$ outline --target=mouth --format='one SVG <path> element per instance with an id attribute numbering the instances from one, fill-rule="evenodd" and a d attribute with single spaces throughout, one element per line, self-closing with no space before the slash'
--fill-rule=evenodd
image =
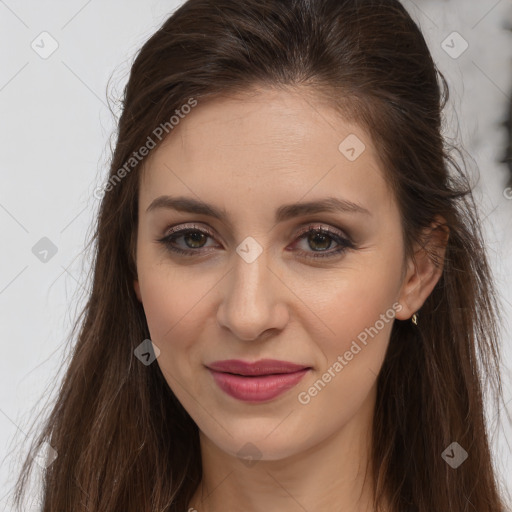
<path id="1" fill-rule="evenodd" d="M 257 403 L 269 401 L 281 395 L 296 385 L 312 368 L 308 366 L 284 361 L 265 359 L 253 363 L 237 360 L 216 361 L 207 366 L 217 386 L 225 393 L 238 400 Z"/>

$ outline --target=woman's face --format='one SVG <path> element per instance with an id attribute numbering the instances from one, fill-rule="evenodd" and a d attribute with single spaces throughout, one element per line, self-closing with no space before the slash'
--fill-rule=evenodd
<path id="1" fill-rule="evenodd" d="M 254 96 L 221 98 L 198 106 L 175 127 L 167 141 L 149 156 L 140 187 L 136 293 L 144 308 L 152 340 L 161 352 L 156 361 L 172 390 L 209 441 L 225 453 L 274 460 L 297 454 L 326 440 L 350 424 L 356 428 L 366 429 L 375 403 L 376 379 L 384 359 L 394 317 L 407 319 L 415 311 L 405 308 L 402 273 L 404 248 L 398 208 L 384 178 L 371 138 L 360 127 L 346 123 L 334 110 L 300 91 L 259 90 Z M 189 208 L 201 202 L 220 214 Z M 297 365 L 263 362 L 252 367 L 242 364 L 272 359 Z M 330 207 L 300 206 L 331 200 Z M 171 199 L 185 199 L 173 208 Z"/>

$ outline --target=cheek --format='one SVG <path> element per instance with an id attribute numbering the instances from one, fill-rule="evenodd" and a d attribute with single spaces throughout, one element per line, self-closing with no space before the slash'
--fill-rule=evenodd
<path id="1" fill-rule="evenodd" d="M 394 249 L 387 254 L 383 251 L 378 250 L 359 258 L 356 265 L 346 271 L 337 278 L 331 280 L 330 291 L 317 301 L 320 306 L 319 316 L 326 319 L 328 324 L 334 332 L 334 338 L 341 339 L 346 343 L 355 338 L 367 328 L 373 326 L 382 316 L 387 314 L 388 325 L 390 316 L 394 317 L 395 309 L 393 305 L 397 300 L 400 288 L 401 266 L 400 252 Z M 380 330 L 385 330 L 379 321 Z"/>
<path id="2" fill-rule="evenodd" d="M 382 247 L 359 258 L 357 264 L 337 279 L 335 289 L 331 291 L 327 300 L 321 300 L 319 316 L 327 322 L 331 333 L 315 340 L 325 356 L 319 373 L 330 372 L 325 378 L 338 382 L 331 387 L 343 396 L 343 400 L 352 401 L 361 398 L 373 383 L 383 363 L 395 317 L 400 308 L 397 301 L 399 295 L 401 271 L 401 246 L 400 242 Z"/>
<path id="3" fill-rule="evenodd" d="M 361 276 L 357 279 L 351 280 L 336 294 L 331 303 L 332 312 L 328 317 L 333 319 L 335 331 L 346 337 L 355 338 L 366 329 L 374 325 L 387 311 L 391 309 L 397 294 L 396 282 L 376 275 L 374 280 L 369 272 L 367 275 Z"/>
<path id="4" fill-rule="evenodd" d="M 161 349 L 172 332 L 173 328 L 180 318 L 185 312 L 176 298 L 176 289 L 177 284 L 158 267 L 153 267 L 139 272 L 139 277 L 141 289 L 142 301 L 152 341 Z"/>
<path id="5" fill-rule="evenodd" d="M 382 290 L 366 293 L 359 286 L 351 294 L 348 286 L 332 301 L 329 326 L 332 332 L 330 336 L 322 339 L 317 339 L 325 356 L 325 366 L 319 371 L 333 371 L 338 374 L 343 374 L 343 379 L 356 380 L 363 378 L 363 373 L 367 372 L 371 381 L 371 373 L 377 374 L 383 361 L 396 312 L 393 306 L 394 301 L 389 294 L 383 293 Z"/>
<path id="6" fill-rule="evenodd" d="M 177 267 L 165 260 L 145 263 L 141 257 L 139 271 L 139 280 L 143 305 L 151 340 L 161 351 L 156 361 L 173 391 L 179 396 L 180 383 L 182 384 L 192 378 L 191 372 L 203 363 L 204 355 L 198 342 L 209 329 L 207 324 L 211 319 L 211 297 L 219 283 L 219 275 L 203 271 L 199 277 L 198 272 L 191 267 Z"/>
<path id="7" fill-rule="evenodd" d="M 314 438 L 321 437 L 349 422 L 365 404 L 371 406 L 370 396 L 385 358 L 387 348 L 397 308 L 393 293 L 395 289 L 391 280 L 382 279 L 378 282 L 367 279 L 348 280 L 336 293 L 322 315 L 329 319 L 330 335 L 321 337 L 312 337 L 323 354 L 323 362 L 312 377 L 297 390 L 297 400 L 304 408 L 304 414 L 324 418 L 324 422 L 317 432 L 309 432 Z M 326 410 L 332 411 L 328 419 L 325 415 Z"/>

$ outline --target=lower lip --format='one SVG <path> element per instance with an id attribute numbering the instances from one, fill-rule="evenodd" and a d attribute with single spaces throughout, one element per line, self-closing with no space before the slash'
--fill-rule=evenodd
<path id="1" fill-rule="evenodd" d="M 236 375 L 210 370 L 215 381 L 222 391 L 236 399 L 247 402 L 262 402 L 271 400 L 281 395 L 296 385 L 305 375 L 310 369 L 304 369 L 296 372 L 285 374 L 278 374 L 259 376 L 246 376 Z"/>

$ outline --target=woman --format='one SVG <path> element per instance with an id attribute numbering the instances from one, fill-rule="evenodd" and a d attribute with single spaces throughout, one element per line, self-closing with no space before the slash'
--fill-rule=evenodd
<path id="1" fill-rule="evenodd" d="M 482 242 L 479 223 L 467 178 L 451 155 L 441 133 L 441 113 L 449 94 L 446 83 L 434 64 L 422 34 L 398 1 L 362 0 L 189 0 L 152 36 L 136 57 L 126 89 L 109 180 L 96 195 L 102 199 L 96 232 L 93 288 L 81 321 L 76 348 L 56 404 L 38 441 L 46 441 L 58 455 L 46 468 L 42 510 L 135 511 L 352 511 L 363 512 L 504 511 L 485 428 L 482 376 L 500 393 L 495 294 Z"/>

